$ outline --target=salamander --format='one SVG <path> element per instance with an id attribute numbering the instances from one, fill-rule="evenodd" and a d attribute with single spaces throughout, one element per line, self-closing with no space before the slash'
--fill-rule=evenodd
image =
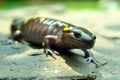
<path id="1" fill-rule="evenodd" d="M 95 44 L 96 36 L 86 29 L 82 27 L 73 25 L 73 24 L 68 23 L 60 20 L 54 19 L 43 17 L 37 17 L 35 18 L 30 18 L 30 19 L 25 21 L 18 18 L 18 19 L 13 20 L 13 22 L 11 26 L 12 38 L 15 42 L 15 40 L 20 41 L 22 39 L 23 39 L 28 42 L 35 44 L 39 44 L 38 45 L 43 47 L 44 49 L 44 53 L 46 53 L 46 55 L 49 55 L 55 58 L 54 54 L 59 54 L 59 52 L 57 50 L 58 49 L 70 50 L 71 49 L 80 49 L 84 52 L 85 56 L 85 57 L 89 63 L 92 62 L 97 65 L 98 63 L 95 58 L 94 58 L 92 53 L 90 49 L 93 48 L 94 44 Z M 56 50 L 54 48 L 58 48 Z"/>

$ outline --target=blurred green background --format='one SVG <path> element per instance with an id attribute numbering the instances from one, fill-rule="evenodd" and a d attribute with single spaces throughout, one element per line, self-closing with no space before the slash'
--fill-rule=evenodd
<path id="1" fill-rule="evenodd" d="M 65 5 L 66 8 L 69 9 L 75 10 L 82 9 L 91 9 L 95 10 L 99 9 L 99 4 L 97 3 L 101 0 L 0 0 L 0 9 L 3 9 L 1 10 L 5 9 L 9 9 L 22 7 L 29 6 L 40 5 L 40 6 L 44 5 L 55 4 L 57 3 Z"/>

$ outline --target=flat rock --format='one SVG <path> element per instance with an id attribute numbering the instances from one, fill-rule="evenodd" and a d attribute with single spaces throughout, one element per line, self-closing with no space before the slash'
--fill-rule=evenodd
<path id="1" fill-rule="evenodd" d="M 56 56 L 57 58 L 56 60 L 50 57 L 46 57 L 44 53 L 43 54 L 43 49 L 34 49 L 26 45 L 21 44 L 17 43 L 19 44 L 7 45 L 0 45 L 0 79 L 42 79 L 47 80 L 45 79 L 54 80 L 58 80 L 65 79 L 63 80 L 76 79 L 90 79 L 94 80 L 96 77 L 97 76 L 93 73 L 95 69 L 95 66 L 92 66 L 88 64 L 87 63 L 82 57 L 78 57 L 78 55 L 71 55 L 67 53 L 66 54 L 68 55 L 64 55 Z M 17 45 L 17 48 L 13 48 L 16 47 Z"/>
<path id="2" fill-rule="evenodd" d="M 0 23 L 2 23 L 0 28 L 0 79 L 7 80 L 22 80 L 26 79 L 31 80 L 31 79 L 38 80 L 96 80 L 120 80 L 120 58 L 119 60 L 120 52 L 120 33 L 119 31 L 120 11 L 111 13 L 99 11 L 68 11 L 64 13 L 58 14 L 53 14 L 53 13 L 41 8 L 38 11 L 39 7 L 35 7 L 37 8 L 35 9 L 30 7 L 26 7 L 28 8 L 12 9 L 14 10 L 3 11 L 0 15 Z M 56 60 L 50 57 L 49 55 L 47 58 L 43 52 L 43 49 L 34 48 L 29 46 L 25 44 L 18 43 L 13 45 L 6 45 L 5 41 L 9 38 L 5 34 L 9 35 L 11 20 L 18 16 L 19 17 L 23 17 L 28 18 L 32 16 L 43 16 L 50 17 L 68 22 L 73 24 L 82 26 L 90 30 L 94 33 L 95 33 L 97 37 L 95 46 L 92 50 L 94 56 L 99 62 L 103 64 L 100 68 L 95 68 L 95 65 L 91 63 L 92 64 L 88 64 L 86 60 L 83 57 L 83 53 L 79 50 L 72 50 L 72 54 L 66 52 L 62 53 L 61 52 L 59 56 L 55 56 L 58 58 Z M 34 11 L 32 14 L 28 14 L 33 10 L 34 9 Z M 23 11 L 25 10 L 29 10 L 27 12 Z"/>

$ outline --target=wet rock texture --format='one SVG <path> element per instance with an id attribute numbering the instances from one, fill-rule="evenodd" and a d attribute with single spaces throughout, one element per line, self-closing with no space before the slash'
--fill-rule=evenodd
<path id="1" fill-rule="evenodd" d="M 0 79 L 7 80 L 119 80 L 120 78 L 119 74 L 120 74 L 119 69 L 120 71 L 120 58 L 119 60 L 120 54 L 120 25 L 119 21 L 120 17 L 120 11 L 113 12 L 99 11 L 68 11 L 58 14 L 60 13 L 54 13 L 46 8 L 44 9 L 38 6 L 26 8 L 19 9 L 15 9 L 3 11 L 0 12 L 0 64 Z M 88 29 L 94 33 L 95 35 L 96 33 L 97 38 L 95 46 L 92 50 L 93 54 L 94 54 L 95 58 L 103 64 L 98 68 L 96 68 L 94 64 L 88 64 L 84 58 L 83 57 L 83 53 L 79 50 L 72 50 L 72 54 L 67 52 L 64 52 L 59 55 L 56 60 L 50 57 L 49 55 L 47 58 L 43 52 L 43 49 L 35 48 L 28 45 L 19 43 L 11 45 L 6 45 L 5 42 L 7 40 L 8 36 L 10 33 L 10 25 L 12 20 L 16 17 L 20 17 L 29 18 L 33 16 L 42 16 L 49 17 L 62 20 L 76 25 L 82 26 Z"/>

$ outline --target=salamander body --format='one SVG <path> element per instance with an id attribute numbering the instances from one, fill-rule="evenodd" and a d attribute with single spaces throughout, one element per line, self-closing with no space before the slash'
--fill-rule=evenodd
<path id="1" fill-rule="evenodd" d="M 88 62 L 92 62 L 96 64 L 97 64 L 96 60 L 94 59 L 90 50 L 94 45 L 96 37 L 96 36 L 89 31 L 84 28 L 67 23 L 66 22 L 54 19 L 42 17 L 38 17 L 36 18 L 32 18 L 26 21 L 20 20 L 22 19 L 17 19 L 13 20 L 13 22 L 11 26 L 12 38 L 13 40 L 17 40 L 18 41 L 22 39 L 23 39 L 28 42 L 35 44 L 37 44 L 43 47 L 44 47 L 44 51 L 45 53 L 50 55 L 55 58 L 53 55 L 59 53 L 56 51 L 52 49 L 56 47 L 58 48 L 67 50 L 72 49 L 79 49 L 83 50 L 85 54 L 85 58 L 87 58 Z"/>

